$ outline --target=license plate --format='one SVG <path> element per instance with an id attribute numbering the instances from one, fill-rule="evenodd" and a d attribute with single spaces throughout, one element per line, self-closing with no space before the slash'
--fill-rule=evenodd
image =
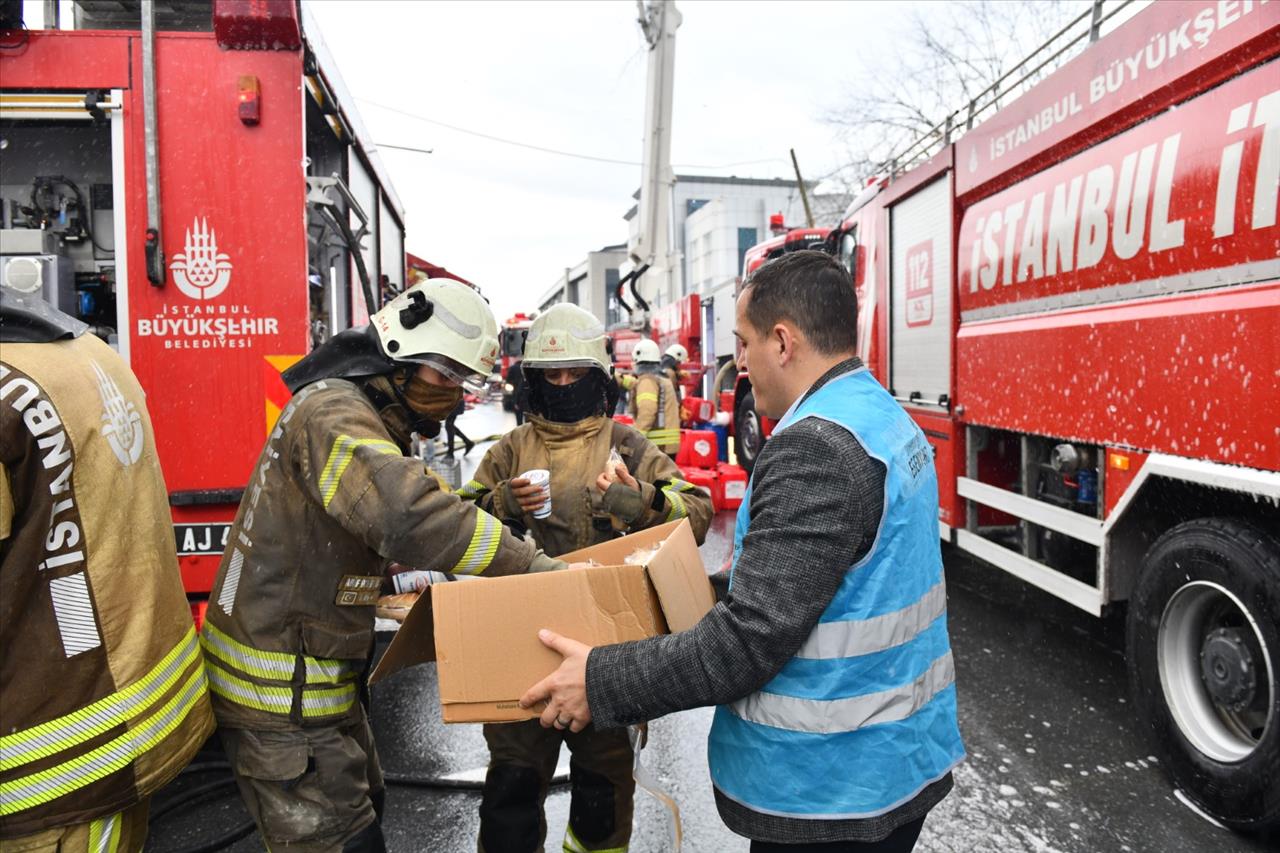
<path id="1" fill-rule="evenodd" d="M 225 548 L 232 525 L 228 523 L 203 523 L 199 524 L 174 524 L 178 556 L 213 555 L 221 555 Z"/>

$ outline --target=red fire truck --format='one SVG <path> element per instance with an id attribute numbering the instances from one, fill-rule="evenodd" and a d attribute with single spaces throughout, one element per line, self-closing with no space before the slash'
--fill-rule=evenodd
<path id="1" fill-rule="evenodd" d="M 940 485 L 939 535 L 956 546 L 1094 615 L 1124 601 L 1127 608 L 1127 656 L 1135 705 L 1170 777 L 1204 809 L 1235 829 L 1261 830 L 1280 826 L 1280 305 L 1280 57 L 1280 3 L 1153 3 L 1007 106 L 984 118 L 980 103 L 938 125 L 935 141 L 971 125 L 955 142 L 922 146 L 913 168 L 891 168 L 860 197 L 826 241 L 851 270 L 859 298 L 859 354 L 923 429 L 934 450 Z M 1099 15 L 1087 13 L 1079 23 L 1096 35 Z M 752 263 L 777 250 L 776 240 L 752 254 Z"/>
<path id="2" fill-rule="evenodd" d="M 154 3 L 155 20 L 139 21 L 138 4 L 44 3 L 61 21 L 6 21 L 0 54 L 0 190 L 2 275 L 40 275 L 48 299 L 90 323 L 125 356 L 146 390 L 170 497 L 183 577 L 195 607 L 207 595 L 250 470 L 288 395 L 279 372 L 336 331 L 364 322 L 382 279 L 398 291 L 405 282 L 403 211 L 314 25 L 294 0 Z"/>
<path id="3" fill-rule="evenodd" d="M 501 325 L 499 332 L 499 344 L 500 358 L 494 367 L 499 369 L 503 384 L 502 404 L 505 411 L 513 411 L 515 406 L 515 395 L 517 384 L 512 377 L 512 371 L 518 368 L 522 359 L 525 337 L 534 318 L 522 312 L 518 312 Z"/>

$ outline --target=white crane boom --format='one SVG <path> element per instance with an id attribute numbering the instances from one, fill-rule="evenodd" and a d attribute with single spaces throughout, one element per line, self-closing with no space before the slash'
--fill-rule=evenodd
<path id="1" fill-rule="evenodd" d="M 672 0 L 636 0 L 640 15 L 639 22 L 649 47 L 642 176 L 637 216 L 638 232 L 628 246 L 628 253 L 636 270 L 649 268 L 633 285 L 633 292 L 648 294 L 650 299 L 662 292 L 673 298 L 672 281 L 678 281 L 679 255 L 673 252 L 670 232 L 672 191 L 675 181 L 670 155 L 676 29 L 681 25 L 682 17 Z M 647 311 L 642 304 L 632 315 L 632 326 L 647 326 Z"/>

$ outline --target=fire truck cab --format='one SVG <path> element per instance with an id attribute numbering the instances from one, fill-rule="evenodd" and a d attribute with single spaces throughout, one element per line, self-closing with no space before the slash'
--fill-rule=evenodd
<path id="1" fill-rule="evenodd" d="M 517 378 L 513 376 L 513 371 L 518 370 L 522 359 L 526 334 L 532 323 L 533 317 L 519 311 L 502 324 L 499 333 L 499 359 L 494 368 L 499 370 L 503 384 L 502 404 L 505 411 L 514 411 L 516 403 L 515 395 L 519 386 Z"/>
<path id="2" fill-rule="evenodd" d="M 730 432 L 734 439 L 734 446 L 738 464 L 750 473 L 765 441 L 772 432 L 774 421 L 757 414 L 748 371 L 736 368 L 739 344 L 735 341 L 735 358 L 731 369 L 728 365 L 717 375 L 715 391 L 720 397 L 718 404 L 721 410 L 730 414 Z M 831 231 L 827 228 L 794 228 L 752 247 L 744 254 L 743 273 L 733 295 L 736 300 L 743 282 L 758 268 L 770 260 L 791 252 L 824 247 Z M 723 386 L 732 381 L 732 394 L 723 393 Z"/>

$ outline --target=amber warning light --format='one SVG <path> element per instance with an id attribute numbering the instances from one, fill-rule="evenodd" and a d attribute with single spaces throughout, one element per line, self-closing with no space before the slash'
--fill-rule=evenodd
<path id="1" fill-rule="evenodd" d="M 259 124 L 261 115 L 261 107 L 260 86 L 258 78 L 252 75 L 244 75 L 239 77 L 238 84 L 238 115 L 243 124 L 250 126 L 255 126 Z"/>

